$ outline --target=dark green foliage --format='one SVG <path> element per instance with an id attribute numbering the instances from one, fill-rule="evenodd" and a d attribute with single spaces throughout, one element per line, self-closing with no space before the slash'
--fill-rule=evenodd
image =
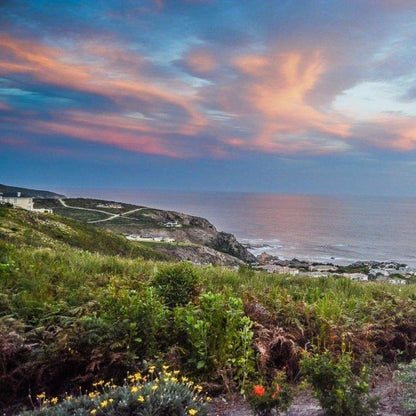
<path id="1" fill-rule="evenodd" d="M 170 307 L 181 306 L 185 305 L 194 299 L 198 294 L 200 290 L 199 283 L 200 283 L 198 274 L 196 269 L 190 263 L 181 263 L 177 264 L 171 265 L 162 268 L 155 276 L 152 282 L 152 284 L 159 296 L 163 298 L 165 304 Z"/>
<path id="2" fill-rule="evenodd" d="M 329 416 L 365 416 L 375 414 L 377 407 L 377 399 L 370 397 L 369 392 L 368 375 L 364 367 L 358 375 L 353 373 L 352 364 L 352 358 L 350 354 L 345 353 L 338 357 L 336 357 L 328 351 L 318 354 L 310 355 L 306 352 L 301 363 L 302 371 L 306 378 L 311 384 L 320 403 L 325 412 Z"/>
<path id="3" fill-rule="evenodd" d="M 186 349 L 186 366 L 190 370 L 214 379 L 220 375 L 229 383 L 233 383 L 243 389 L 248 378 L 254 372 L 254 352 L 252 346 L 252 323 L 249 318 L 244 315 L 243 306 L 241 299 L 230 297 L 226 297 L 220 294 L 207 293 L 200 296 L 197 306 L 190 304 L 184 308 L 175 308 L 175 328 L 179 333 L 181 344 Z"/>

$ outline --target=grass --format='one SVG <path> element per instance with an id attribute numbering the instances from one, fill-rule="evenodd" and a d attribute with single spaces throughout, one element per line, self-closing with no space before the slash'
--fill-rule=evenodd
<path id="1" fill-rule="evenodd" d="M 264 273 L 243 266 L 238 270 L 209 266 L 191 268 L 198 277 L 198 289 L 188 305 L 182 306 L 167 304 L 162 293 L 158 293 L 151 285 L 157 273 L 168 265 L 154 249 L 156 244 L 130 242 L 120 236 L 56 215 L 36 214 L 16 209 L 0 208 L 0 407 L 24 404 L 29 390 L 36 394 L 45 391 L 52 397 L 90 387 L 95 380 L 112 377 L 121 382 L 127 371 L 134 371 L 152 362 L 166 362 L 204 383 L 231 389 L 240 389 L 242 382 L 258 379 L 259 374 L 266 379 L 286 367 L 289 380 L 298 380 L 302 350 L 313 345 L 318 352 L 329 351 L 335 355 L 349 350 L 355 363 L 380 364 L 415 358 L 413 343 L 416 325 L 416 284 L 394 285 L 375 282 L 361 283 L 342 278 L 326 278 L 316 279 Z M 228 339 L 240 340 L 240 348 L 230 349 Z M 200 364 L 204 356 L 209 357 L 209 366 Z M 224 337 L 224 325 L 228 328 Z"/>

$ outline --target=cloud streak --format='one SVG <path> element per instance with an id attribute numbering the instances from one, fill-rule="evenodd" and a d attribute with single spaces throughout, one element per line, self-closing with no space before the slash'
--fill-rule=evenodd
<path id="1" fill-rule="evenodd" d="M 159 1 L 144 2 L 140 7 L 109 2 L 105 9 L 96 4 L 87 10 L 87 15 L 101 21 L 102 26 L 99 31 L 94 20 L 91 31 L 82 26 L 84 38 L 73 35 L 71 27 L 80 10 L 64 15 L 65 2 L 57 9 L 62 23 L 62 32 L 51 38 L 51 31 L 56 30 L 53 12 L 38 6 L 32 16 L 16 17 L 23 10 L 20 2 L 12 3 L 2 19 L 8 29 L 0 35 L 0 137 L 42 137 L 91 142 L 139 153 L 159 155 L 171 158 L 205 158 L 222 159 L 243 157 L 252 152 L 267 155 L 317 156 L 339 154 L 409 152 L 416 150 L 416 128 L 413 115 L 399 109 L 412 107 L 416 88 L 416 73 L 408 58 L 416 55 L 414 46 L 403 49 L 404 45 L 416 45 L 416 7 L 409 1 L 360 2 L 356 1 L 322 2 L 321 9 L 308 0 L 303 9 L 293 2 L 284 2 L 274 8 L 256 0 L 245 5 L 240 2 L 181 1 L 174 3 Z M 385 100 L 377 88 L 362 88 L 384 84 L 392 91 L 400 91 L 396 100 Z M 366 117 L 357 113 L 360 107 L 371 110 Z M 253 19 L 261 19 L 262 25 L 253 25 Z M 43 31 L 32 31 L 31 27 L 43 27 Z"/>

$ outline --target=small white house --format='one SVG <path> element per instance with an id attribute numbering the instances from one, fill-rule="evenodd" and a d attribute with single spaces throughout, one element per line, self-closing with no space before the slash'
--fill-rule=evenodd
<path id="1" fill-rule="evenodd" d="M 167 228 L 178 228 L 182 227 L 182 223 L 181 225 L 178 221 L 168 221 L 170 222 L 165 222 L 163 225 Z"/>

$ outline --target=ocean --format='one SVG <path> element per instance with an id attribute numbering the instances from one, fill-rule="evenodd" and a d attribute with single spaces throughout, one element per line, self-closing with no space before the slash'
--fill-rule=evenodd
<path id="1" fill-rule="evenodd" d="M 218 230 L 233 233 L 240 242 L 250 245 L 254 254 L 265 252 L 287 259 L 293 258 L 346 265 L 358 260 L 396 261 L 405 263 L 412 267 L 416 267 L 416 198 L 364 197 L 239 193 L 119 190 L 72 190 L 64 192 L 69 196 L 82 196 L 126 202 L 163 209 L 174 210 L 206 218 L 215 225 Z"/>

